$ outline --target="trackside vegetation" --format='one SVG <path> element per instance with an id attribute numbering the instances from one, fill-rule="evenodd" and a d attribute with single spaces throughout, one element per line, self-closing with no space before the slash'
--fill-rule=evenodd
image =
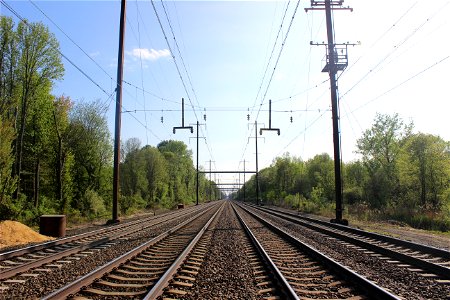
<path id="1" fill-rule="evenodd" d="M 347 217 L 363 220 L 393 220 L 405 223 L 417 228 L 442 231 L 450 231 L 450 143 L 435 135 L 413 132 L 413 124 L 405 124 L 397 114 L 389 115 L 377 114 L 371 128 L 366 130 L 357 141 L 357 152 L 361 158 L 351 162 L 343 163 L 343 186 L 344 208 Z M 294 208 L 306 213 L 316 213 L 332 216 L 334 212 L 334 169 L 332 157 L 323 152 L 306 161 L 288 154 L 274 159 L 271 166 L 260 171 L 259 176 L 260 196 L 263 203 Z M 245 185 L 246 201 L 256 201 L 255 176 Z M 244 191 L 242 187 L 233 197 L 243 200 Z"/>
<path id="2" fill-rule="evenodd" d="M 64 70 L 58 42 L 53 34 L 41 23 L 21 22 L 16 25 L 11 18 L 1 16 L 0 24 L 0 220 L 13 219 L 32 225 L 37 223 L 41 214 L 67 214 L 69 222 L 110 218 L 112 202 L 112 171 L 113 143 L 105 115 L 107 106 L 99 100 L 74 102 L 69 96 L 56 96 L 51 94 L 53 85 L 63 78 Z M 138 210 L 175 207 L 179 203 L 190 204 L 196 200 L 195 175 L 192 159 L 192 154 L 184 143 L 176 141 L 163 141 L 157 147 L 147 146 L 141 147 L 138 140 L 132 139 L 123 143 L 121 170 L 121 197 L 119 205 L 121 215 L 129 214 Z M 205 201 L 208 195 L 220 196 L 216 186 L 200 175 L 200 201 Z"/>

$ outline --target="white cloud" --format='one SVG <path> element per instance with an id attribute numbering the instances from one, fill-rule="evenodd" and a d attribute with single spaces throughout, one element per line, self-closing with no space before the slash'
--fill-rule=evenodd
<path id="1" fill-rule="evenodd" d="M 157 50 L 153 49 L 141 48 L 136 48 L 132 50 L 130 54 L 134 57 L 139 59 L 141 58 L 144 60 L 152 60 L 150 61 L 156 60 L 160 58 L 172 56 L 169 50 L 167 49 Z"/>
<path id="2" fill-rule="evenodd" d="M 98 57 L 100 54 L 100 52 L 98 51 L 90 53 L 89 52 L 89 56 L 92 58 Z"/>

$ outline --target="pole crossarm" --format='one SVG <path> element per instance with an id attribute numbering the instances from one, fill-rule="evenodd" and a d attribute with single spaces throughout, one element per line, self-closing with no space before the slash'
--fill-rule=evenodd
<path id="1" fill-rule="evenodd" d="M 243 183 L 219 183 L 215 185 L 220 186 L 225 185 L 230 186 L 243 185 Z"/>
<path id="2" fill-rule="evenodd" d="M 184 98 L 182 98 L 182 126 L 178 127 L 173 127 L 173 134 L 175 134 L 177 129 L 189 129 L 192 134 L 194 130 L 193 127 L 194 126 L 184 126 Z"/>
<path id="3" fill-rule="evenodd" d="M 271 112 L 272 102 L 273 101 L 269 100 L 269 128 L 260 128 L 260 135 L 262 135 L 262 132 L 265 131 L 277 131 L 277 134 L 280 135 L 280 129 L 278 128 L 272 128 L 271 123 Z"/>
<path id="4" fill-rule="evenodd" d="M 307 12 L 310 10 L 326 10 L 327 8 L 326 9 L 327 4 L 334 10 L 348 10 L 352 12 L 353 12 L 353 8 L 349 7 L 342 7 L 344 0 L 323 0 L 319 1 L 315 0 L 311 0 L 311 7 L 307 8 L 305 8 L 305 12 Z"/>

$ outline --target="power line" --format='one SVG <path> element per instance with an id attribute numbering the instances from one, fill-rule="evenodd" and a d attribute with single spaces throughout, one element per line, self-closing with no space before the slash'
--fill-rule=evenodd
<path id="1" fill-rule="evenodd" d="M 387 90 L 381 94 L 370 100 L 353 110 L 350 112 L 352 113 L 364 107 L 378 99 L 393 91 L 403 85 L 422 74 L 436 66 L 442 63 L 450 57 L 450 56 L 447 56 L 429 66 L 403 81 L 398 84 Z"/>
<path id="2" fill-rule="evenodd" d="M 256 118 L 257 119 L 261 110 L 261 108 L 264 102 L 266 97 L 274 75 L 276 70 L 287 39 L 297 12 L 300 1 L 297 1 L 297 4 L 294 11 L 289 24 L 287 31 L 285 35 L 279 52 L 273 69 L 265 92 L 261 101 L 260 107 L 257 113 Z M 246 143 L 245 146 L 244 152 L 241 158 L 241 161 L 245 155 L 248 143 Z M 284 15 L 283 17 L 283 23 L 284 21 Z M 277 38 L 278 40 L 278 35 Z M 258 93 L 259 95 L 259 90 Z"/>
<path id="3" fill-rule="evenodd" d="M 112 93 L 105 92 L 107 91 L 103 88 L 91 77 L 80 67 L 76 64 L 67 56 L 58 48 L 54 49 L 73 66 L 96 86 L 108 96 L 108 97 L 105 101 L 105 102 L 112 98 L 115 94 L 116 93 L 115 89 Z M 31 28 L 32 26 L 30 23 L 17 12 L 4 0 L 0 0 L 3 5 L 20 20 L 27 26 Z M 147 130 L 151 132 L 156 138 L 160 140 L 158 136 L 157 136 L 146 126 L 134 116 L 132 115 L 133 118 Z M 122 105 L 123 109 L 127 109 L 123 106 Z"/>
<path id="4" fill-rule="evenodd" d="M 254 101 L 253 106 L 254 108 L 256 105 L 256 103 L 260 93 L 268 70 L 278 41 L 279 36 L 283 26 L 285 18 L 287 14 L 288 9 L 290 4 L 290 1 L 289 0 L 287 4 L 282 19 L 281 24 L 274 42 L 271 53 L 264 71 L 262 79 L 258 89 L 257 94 Z"/>
<path id="5" fill-rule="evenodd" d="M 431 16 L 427 18 L 417 27 L 412 30 L 412 32 L 396 45 L 393 48 L 388 54 L 384 57 L 372 68 L 365 74 L 350 88 L 341 96 L 341 100 L 350 92 L 357 86 L 366 79 L 369 75 L 374 73 L 374 71 L 378 68 L 391 56 L 403 45 L 421 29 L 432 19 L 439 13 L 443 10 L 443 8 L 449 4 L 450 3 L 445 3 L 444 5 L 434 12 Z"/>
<path id="6" fill-rule="evenodd" d="M 141 49 L 142 49 L 141 45 L 141 41 L 140 26 L 139 17 L 137 18 L 138 32 L 138 46 L 140 50 L 139 53 L 140 62 L 141 76 L 141 82 L 142 90 L 144 90 L 143 68 L 142 53 Z M 142 91 L 144 111 L 145 109 L 146 111 L 146 104 L 145 93 L 143 92 Z M 138 17 L 139 15 L 139 10 L 138 1 L 136 0 L 136 10 Z M 145 111 L 144 116 L 144 118 L 146 127 L 148 126 L 147 119 L 147 115 Z M 148 145 L 148 135 L 146 131 L 146 135 L 147 143 Z"/>
<path id="7" fill-rule="evenodd" d="M 286 33 L 284 38 L 274 67 L 272 72 L 265 92 L 261 101 L 261 106 L 264 102 L 266 97 L 272 81 L 280 59 L 282 53 L 288 37 L 294 20 L 297 12 L 300 1 L 298 1 L 291 19 Z M 259 111 L 258 109 L 257 117 L 255 118 L 258 118 L 260 109 Z"/>

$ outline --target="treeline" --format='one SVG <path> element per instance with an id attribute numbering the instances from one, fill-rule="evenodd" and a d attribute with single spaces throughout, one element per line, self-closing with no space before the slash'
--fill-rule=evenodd
<path id="1" fill-rule="evenodd" d="M 112 164 L 113 144 L 105 116 L 107 107 L 99 101 L 74 103 L 68 96 L 55 96 L 50 93 L 55 82 L 62 79 L 64 71 L 58 42 L 53 34 L 41 23 L 21 22 L 16 26 L 11 18 L 1 16 L 0 21 L 0 219 L 13 219 L 32 224 L 41 214 L 69 214 L 69 220 L 104 217 L 110 216 L 112 197 Z M 148 146 L 141 148 L 134 138 L 124 144 L 121 183 L 122 196 L 119 202 L 120 213 L 128 213 L 136 209 L 160 206 L 171 208 L 179 202 L 192 203 L 195 199 L 195 171 L 190 153 L 182 142 L 164 141 L 156 148 Z M 201 175 L 201 189 L 202 201 L 209 193 L 210 183 Z M 212 186 L 217 195 L 217 190 Z"/>
<path id="2" fill-rule="evenodd" d="M 445 231 L 450 230 L 450 143 L 435 135 L 420 133 L 413 133 L 413 124 L 406 124 L 396 115 L 382 115 L 378 114 L 371 128 L 365 131 L 357 141 L 357 152 L 362 159 L 342 164 L 344 207 L 347 213 L 354 217 L 365 219 L 394 219 L 418 227 Z M 287 155 L 274 159 L 271 166 L 259 172 L 260 197 L 263 202 L 293 207 L 305 212 L 324 213 L 331 214 L 334 210 L 334 167 L 332 158 L 327 154 L 320 154 L 306 161 Z M 255 176 L 245 186 L 246 201 L 256 201 Z M 234 197 L 243 199 L 244 192 L 242 188 Z"/>
<path id="3" fill-rule="evenodd" d="M 196 179 L 196 170 L 193 166 L 192 153 L 182 141 L 164 141 L 158 144 L 156 148 L 148 145 L 141 148 L 139 139 L 133 138 L 126 141 L 122 147 L 124 160 L 121 164 L 121 179 L 122 209 L 126 210 L 132 208 L 152 208 L 155 206 L 172 207 L 178 204 L 187 204 L 196 202 L 196 190 L 197 186 Z M 203 202 L 207 199 L 218 199 L 222 197 L 218 188 L 214 182 L 208 180 L 203 172 L 199 176 L 199 201 Z"/>

